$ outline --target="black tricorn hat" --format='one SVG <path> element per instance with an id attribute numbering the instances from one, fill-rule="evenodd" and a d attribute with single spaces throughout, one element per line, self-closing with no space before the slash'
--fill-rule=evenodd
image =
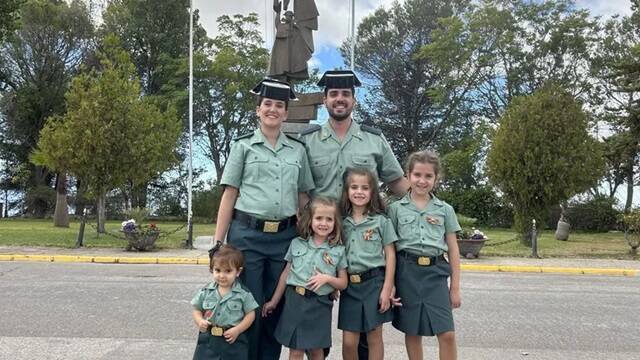
<path id="1" fill-rule="evenodd" d="M 287 102 L 291 100 L 294 101 L 299 100 L 289 84 L 285 82 L 269 78 L 265 78 L 249 92 L 253 94 L 267 98 L 279 100 Z"/>
<path id="2" fill-rule="evenodd" d="M 320 80 L 317 85 L 321 87 L 325 87 L 327 89 L 350 89 L 356 87 L 361 86 L 361 83 L 353 71 L 349 70 L 330 70 L 326 71 Z"/>

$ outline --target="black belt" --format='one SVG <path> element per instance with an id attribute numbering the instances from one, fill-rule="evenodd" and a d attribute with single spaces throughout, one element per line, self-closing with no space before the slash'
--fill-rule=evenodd
<path id="1" fill-rule="evenodd" d="M 259 230 L 266 233 L 275 233 L 280 232 L 289 228 L 296 225 L 297 219 L 295 215 L 285 219 L 281 220 L 267 220 L 259 219 L 242 211 L 235 209 L 233 215 L 233 219 L 236 220 L 253 229 Z"/>
<path id="2" fill-rule="evenodd" d="M 217 337 L 223 336 L 224 332 L 232 327 L 228 326 L 224 327 L 220 327 L 215 325 L 211 325 L 208 327 L 208 331 L 214 336 L 218 336 Z"/>
<path id="3" fill-rule="evenodd" d="M 368 270 L 364 272 L 360 273 L 349 274 L 349 282 L 357 284 L 379 276 L 385 276 L 385 267 L 377 267 Z"/>
<path id="4" fill-rule="evenodd" d="M 397 256 L 402 257 L 412 262 L 414 262 L 421 266 L 429 266 L 434 265 L 438 262 L 447 262 L 447 261 L 443 254 L 433 257 L 416 255 L 403 250 L 397 252 Z"/>
<path id="5" fill-rule="evenodd" d="M 292 289 L 295 293 L 301 296 L 312 298 L 313 297 L 327 297 L 330 295 L 319 295 L 313 291 L 305 288 L 306 287 L 298 286 L 288 285 L 286 286 Z"/>

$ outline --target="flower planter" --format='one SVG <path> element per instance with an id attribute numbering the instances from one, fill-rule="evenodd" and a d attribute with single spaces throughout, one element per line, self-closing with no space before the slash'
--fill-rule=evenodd
<path id="1" fill-rule="evenodd" d="M 484 245 L 487 239 L 457 239 L 460 255 L 466 258 L 477 258 L 481 249 Z"/>
<path id="2" fill-rule="evenodd" d="M 140 251 L 147 251 L 152 249 L 155 247 L 155 243 L 159 236 L 159 231 L 152 231 L 141 233 L 136 231 L 130 232 L 124 232 L 125 236 L 128 241 L 128 243 L 126 247 L 126 251 L 130 251 L 134 249 Z"/>

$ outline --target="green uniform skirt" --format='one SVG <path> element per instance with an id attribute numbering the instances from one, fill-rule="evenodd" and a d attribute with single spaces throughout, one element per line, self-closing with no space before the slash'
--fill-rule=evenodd
<path id="1" fill-rule="evenodd" d="M 195 360 L 244 360 L 248 359 L 248 341 L 246 333 L 241 333 L 233 344 L 229 344 L 223 336 L 214 336 L 208 331 L 206 332 L 199 332 L 197 344 L 193 358 Z"/>
<path id="2" fill-rule="evenodd" d="M 281 344 L 291 349 L 308 349 L 329 348 L 331 345 L 331 327 L 333 302 L 328 295 L 322 296 L 301 296 L 294 291 L 293 287 L 287 286 L 285 294 L 285 303 L 283 311 L 275 331 L 275 338 Z"/>
<path id="3" fill-rule="evenodd" d="M 394 308 L 395 312 L 392 324 L 398 330 L 408 335 L 432 336 L 449 331 L 454 331 L 454 324 L 449 294 L 448 279 L 451 271 L 450 266 L 447 262 L 441 260 L 430 266 L 422 266 L 401 256 L 398 256 L 395 278 L 396 296 L 401 298 L 402 306 Z"/>
<path id="4" fill-rule="evenodd" d="M 383 313 L 379 313 L 379 298 L 384 282 L 384 274 L 357 284 L 353 283 L 349 283 L 348 287 L 340 293 L 340 302 L 338 324 L 338 329 L 354 332 L 368 332 L 373 330 L 384 323 L 392 321 L 393 317 L 393 313 L 390 309 Z"/>

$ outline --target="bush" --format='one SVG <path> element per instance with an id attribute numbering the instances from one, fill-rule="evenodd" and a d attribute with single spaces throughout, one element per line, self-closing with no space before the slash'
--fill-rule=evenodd
<path id="1" fill-rule="evenodd" d="M 570 224 L 572 229 L 590 231 L 604 232 L 617 229 L 619 223 L 620 211 L 616 210 L 614 206 L 616 205 L 615 199 L 612 199 L 605 196 L 597 196 L 585 202 L 574 202 L 569 205 L 565 212 L 565 217 Z"/>
<path id="2" fill-rule="evenodd" d="M 477 219 L 477 225 L 496 227 L 511 227 L 512 224 L 513 214 L 511 207 L 504 203 L 502 199 L 496 195 L 496 191 L 489 186 L 484 185 L 475 188 L 460 190 L 439 191 L 437 196 L 451 205 L 458 214 L 463 214 Z"/>

